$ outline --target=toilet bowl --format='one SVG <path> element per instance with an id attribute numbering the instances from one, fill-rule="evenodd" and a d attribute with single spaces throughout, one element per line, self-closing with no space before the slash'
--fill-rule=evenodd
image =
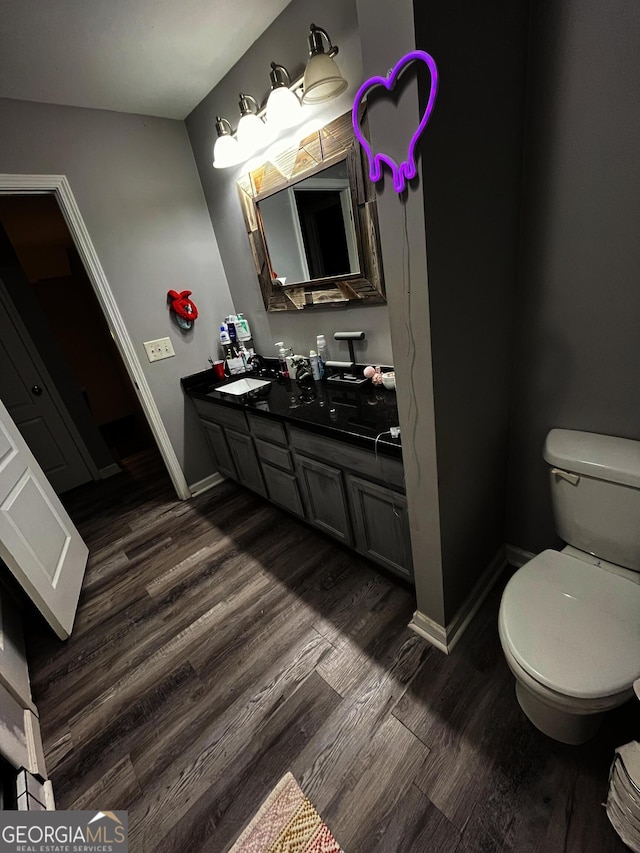
<path id="1" fill-rule="evenodd" d="M 640 442 L 566 430 L 551 430 L 545 444 L 544 459 L 552 465 L 551 482 L 557 532 L 569 545 L 564 551 L 544 550 L 514 573 L 503 593 L 499 615 L 499 634 L 506 661 L 516 680 L 516 697 L 524 713 L 537 728 L 550 737 L 568 744 L 582 744 L 596 733 L 605 712 L 620 705 L 633 695 L 633 683 L 640 675 L 640 477 Z"/>
<path id="2" fill-rule="evenodd" d="M 632 684 L 640 674 L 640 585 L 571 556 L 547 549 L 515 573 L 505 588 L 499 612 L 499 635 L 507 663 L 516 680 L 516 696 L 523 711 L 538 729 L 554 739 L 571 744 L 584 743 L 596 733 L 605 712 L 624 703 L 633 693 Z"/>

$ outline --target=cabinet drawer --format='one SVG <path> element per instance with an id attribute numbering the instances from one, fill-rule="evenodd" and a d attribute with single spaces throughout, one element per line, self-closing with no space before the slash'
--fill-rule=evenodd
<path id="1" fill-rule="evenodd" d="M 266 463 L 262 467 L 264 477 L 270 500 L 300 517 L 305 518 L 305 513 L 296 476 L 285 472 Z"/>
<path id="2" fill-rule="evenodd" d="M 293 471 L 294 468 L 290 453 L 286 448 L 277 446 L 257 438 L 255 440 L 258 455 L 262 461 L 269 463 L 288 471 Z"/>
<path id="3" fill-rule="evenodd" d="M 379 454 L 363 449 L 295 428 L 289 428 L 291 446 L 306 455 L 322 460 L 330 461 L 338 466 L 352 470 L 366 478 L 378 481 L 400 490 L 404 491 L 404 474 L 402 461 Z"/>
<path id="4" fill-rule="evenodd" d="M 225 427 L 230 427 L 238 431 L 246 433 L 249 431 L 245 413 L 242 411 L 232 409 L 215 403 L 193 398 L 194 405 L 198 413 L 204 418 Z"/>
<path id="5" fill-rule="evenodd" d="M 286 446 L 287 442 L 284 426 L 280 422 L 260 417 L 248 412 L 247 416 L 252 434 L 256 437 L 274 443 Z"/>

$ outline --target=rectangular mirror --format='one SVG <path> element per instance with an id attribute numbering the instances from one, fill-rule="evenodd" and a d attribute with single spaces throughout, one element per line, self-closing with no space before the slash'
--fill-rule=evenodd
<path id="1" fill-rule="evenodd" d="M 375 189 L 364 177 L 361 151 L 353 136 L 349 113 L 300 141 L 299 145 L 239 179 L 238 185 L 249 241 L 264 302 L 268 311 L 298 310 L 319 305 L 339 305 L 354 301 L 364 304 L 378 304 L 385 301 L 378 231 Z"/>

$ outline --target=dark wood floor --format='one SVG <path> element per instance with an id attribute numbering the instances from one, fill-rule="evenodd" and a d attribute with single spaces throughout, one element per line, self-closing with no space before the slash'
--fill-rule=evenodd
<path id="1" fill-rule="evenodd" d="M 63 644 L 42 626 L 29 641 L 34 694 L 41 716 L 47 761 L 59 808 L 129 809 L 132 853 L 226 850 L 281 776 L 290 769 L 348 853 L 461 853 L 467 851 L 602 853 L 626 850 L 611 828 L 602 807 L 613 746 L 639 736 L 632 706 L 611 713 L 604 731 L 590 744 L 579 748 L 561 746 L 538 733 L 521 715 L 497 638 L 496 617 L 500 589 L 491 595 L 451 656 L 446 657 L 406 629 L 415 604 L 411 591 L 315 531 L 234 484 L 226 484 L 190 502 L 179 502 L 153 454 L 134 459 L 124 473 L 97 486 L 83 487 L 67 499 L 68 507 L 92 551 L 73 636 Z"/>

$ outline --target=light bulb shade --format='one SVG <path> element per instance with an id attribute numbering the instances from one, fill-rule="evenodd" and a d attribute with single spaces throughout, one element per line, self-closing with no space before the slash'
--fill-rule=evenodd
<path id="1" fill-rule="evenodd" d="M 218 137 L 215 143 L 213 152 L 214 156 L 213 164 L 214 168 L 228 168 L 239 164 L 243 158 L 241 148 L 236 139 L 227 133 Z"/>
<path id="2" fill-rule="evenodd" d="M 236 134 L 238 142 L 241 148 L 248 152 L 248 156 L 253 152 L 266 146 L 271 141 L 272 136 L 264 122 L 254 113 L 245 113 L 240 119 L 238 125 Z"/>
<path id="3" fill-rule="evenodd" d="M 336 97 L 346 90 L 348 83 L 343 77 L 334 59 L 325 53 L 319 52 L 311 56 L 306 67 L 303 80 L 303 92 L 302 101 L 306 104 L 315 104 L 324 102 Z"/>
<path id="4" fill-rule="evenodd" d="M 302 111 L 302 106 L 297 96 L 289 89 L 285 86 L 280 86 L 272 90 L 266 103 L 266 119 L 270 127 L 275 130 L 280 130 L 292 127 L 300 122 L 303 118 Z"/>

